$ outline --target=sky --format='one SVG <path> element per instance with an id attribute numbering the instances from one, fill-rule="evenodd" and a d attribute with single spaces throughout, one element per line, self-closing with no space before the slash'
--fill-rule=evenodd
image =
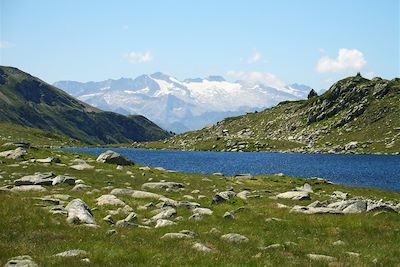
<path id="1" fill-rule="evenodd" d="M 400 0 L 341 0 L 329 1 L 307 0 L 242 0 L 204 0 L 200 1 L 166 0 L 162 1 L 146 0 L 141 1 L 63 0 L 0 0 L 0 64 L 19 68 L 51 83 L 61 80 L 94 81 L 124 77 L 131 78 L 160 71 L 180 79 L 202 77 L 210 75 L 221 75 L 230 80 L 241 80 L 258 81 L 269 85 L 298 83 L 308 85 L 318 90 L 325 89 L 338 79 L 360 72 L 363 76 L 370 77 L 378 76 L 389 79 L 400 76 L 400 34 L 399 30 Z"/>

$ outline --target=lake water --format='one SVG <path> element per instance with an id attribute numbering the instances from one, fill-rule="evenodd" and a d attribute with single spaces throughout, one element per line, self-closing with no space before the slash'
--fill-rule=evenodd
<path id="1" fill-rule="evenodd" d="M 242 173 L 259 174 L 270 174 L 283 173 L 287 175 L 301 177 L 319 177 L 328 179 L 333 182 L 352 186 L 373 187 L 393 191 L 400 191 L 400 155 L 363 155 L 309 154 L 287 153 L 253 152 L 245 152 L 241 153 L 229 152 L 190 151 L 156 150 L 125 148 L 111 148 L 115 151 L 140 164 L 155 167 L 160 167 L 181 172 L 211 174 L 219 171 L 227 175 L 233 175 Z M 109 149 L 105 148 L 66 148 L 62 150 L 97 155 Z"/>

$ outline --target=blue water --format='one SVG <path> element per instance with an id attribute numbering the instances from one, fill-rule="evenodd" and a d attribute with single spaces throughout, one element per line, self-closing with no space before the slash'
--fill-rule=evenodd
<path id="1" fill-rule="evenodd" d="M 254 152 L 245 152 L 241 153 L 225 152 L 191 151 L 155 150 L 124 148 L 113 148 L 113 150 L 140 164 L 155 167 L 160 167 L 181 172 L 211 174 L 219 171 L 227 175 L 233 175 L 242 173 L 261 174 L 270 174 L 283 173 L 287 175 L 301 177 L 319 177 L 328 179 L 333 182 L 352 186 L 371 187 L 394 191 L 400 191 L 400 155 L 364 155 L 308 154 L 286 153 Z M 94 154 L 98 155 L 109 149 L 103 148 L 67 148 L 62 150 L 83 153 Z"/>

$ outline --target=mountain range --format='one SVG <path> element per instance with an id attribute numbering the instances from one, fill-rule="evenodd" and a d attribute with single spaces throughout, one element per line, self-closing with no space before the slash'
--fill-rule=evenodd
<path id="1" fill-rule="evenodd" d="M 126 114 L 140 114 L 150 119 L 165 129 L 178 133 L 199 129 L 207 125 L 212 124 L 229 116 L 235 116 L 272 106 L 283 100 L 290 100 L 305 99 L 311 88 L 304 85 L 295 84 L 273 87 L 260 83 L 241 81 L 230 82 L 219 76 L 211 76 L 204 78 L 199 78 L 180 80 L 164 73 L 159 72 L 149 75 L 141 75 L 134 79 L 129 78 L 113 79 L 97 82 L 88 82 L 84 83 L 73 81 L 60 81 L 53 84 L 82 101 L 101 109 Z"/>
<path id="2" fill-rule="evenodd" d="M 146 118 L 138 115 L 127 117 L 123 115 L 111 112 L 105 112 L 72 97 L 63 91 L 35 77 L 16 68 L 10 67 L 0 66 L 0 122 L 12 123 L 39 129 L 45 130 L 52 133 L 62 134 L 87 143 L 96 144 L 117 143 L 139 141 L 148 141 L 162 139 L 171 135 L 168 133 Z"/>

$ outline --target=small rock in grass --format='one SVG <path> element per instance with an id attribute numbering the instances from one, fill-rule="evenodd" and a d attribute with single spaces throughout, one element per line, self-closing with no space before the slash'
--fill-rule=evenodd
<path id="1" fill-rule="evenodd" d="M 242 235 L 235 233 L 230 233 L 228 234 L 222 235 L 221 238 L 222 239 L 228 242 L 237 243 L 248 242 L 249 240 L 248 238 Z"/>

